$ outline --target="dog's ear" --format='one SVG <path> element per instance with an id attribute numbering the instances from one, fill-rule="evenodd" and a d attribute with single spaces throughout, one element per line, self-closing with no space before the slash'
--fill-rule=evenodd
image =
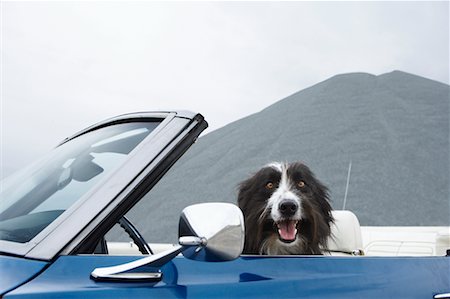
<path id="1" fill-rule="evenodd" d="M 255 175 L 252 175 L 251 177 L 241 182 L 237 187 L 238 193 L 237 203 L 239 207 L 242 211 L 244 216 L 245 232 L 245 239 L 243 253 L 246 254 L 259 254 L 259 250 L 261 239 L 261 229 L 257 222 L 259 217 L 258 214 L 259 211 L 252 209 L 252 205 L 253 187 L 255 179 Z"/>
<path id="2" fill-rule="evenodd" d="M 252 184 L 253 184 L 254 176 L 251 176 L 251 177 L 239 183 L 237 188 L 238 194 L 237 202 L 238 206 L 242 209 L 246 202 L 246 198 L 247 199 L 252 195 L 250 194 L 249 194 Z"/>
<path id="3" fill-rule="evenodd" d="M 242 181 L 242 182 L 238 184 L 237 189 L 238 192 L 237 203 L 240 208 L 243 200 L 243 193 L 244 193 L 246 188 L 246 184 L 245 184 L 247 180 L 246 181 Z"/>
<path id="4" fill-rule="evenodd" d="M 315 197 L 316 203 L 318 204 L 319 210 L 318 210 L 322 215 L 318 216 L 317 219 L 316 228 L 319 238 L 317 241 L 321 248 L 327 248 L 327 240 L 331 233 L 331 225 L 334 221 L 332 214 L 332 208 L 330 203 L 329 194 L 328 188 L 324 185 L 318 180 L 314 176 L 315 182 L 315 190 L 313 190 Z"/>
<path id="5" fill-rule="evenodd" d="M 332 206 L 331 208 L 329 193 L 328 188 L 319 181 L 316 179 L 317 183 L 316 185 L 317 191 L 316 189 L 317 194 L 316 196 L 320 204 L 321 211 L 328 224 L 329 227 L 334 221 L 331 211 L 332 211 Z"/>

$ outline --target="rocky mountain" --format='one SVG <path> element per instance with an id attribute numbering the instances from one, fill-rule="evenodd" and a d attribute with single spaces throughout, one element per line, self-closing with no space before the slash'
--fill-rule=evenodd
<path id="1" fill-rule="evenodd" d="M 450 89 L 448 85 L 399 71 L 377 76 L 364 73 L 355 73 L 339 75 L 296 93 L 260 111 L 201 137 L 139 205 L 130 212 L 132 219 L 147 219 L 137 225 L 150 241 L 176 235 L 178 216 L 182 208 L 194 202 L 219 201 L 236 202 L 237 188 L 238 183 L 270 161 L 303 161 L 330 190 L 332 205 L 335 209 L 343 209 L 348 174 L 349 178 L 345 208 L 353 211 L 359 218 L 361 225 L 450 225 L 450 210 L 449 95 Z"/>

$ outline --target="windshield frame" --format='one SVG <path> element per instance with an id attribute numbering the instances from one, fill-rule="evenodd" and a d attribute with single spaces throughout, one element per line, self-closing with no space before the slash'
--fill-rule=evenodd
<path id="1" fill-rule="evenodd" d="M 142 122 L 159 120 L 160 124 L 136 146 L 119 166 L 97 182 L 92 188 L 56 219 L 28 242 L 22 243 L 0 240 L 0 252 L 7 255 L 20 256 L 43 260 L 50 260 L 56 255 L 72 240 L 99 214 L 139 175 L 142 171 L 186 126 L 197 114 L 183 111 L 179 112 L 148 112 L 128 114 L 109 119 L 89 127 L 64 140 L 57 147 L 84 134 L 94 131 L 103 127 L 125 122 Z"/>

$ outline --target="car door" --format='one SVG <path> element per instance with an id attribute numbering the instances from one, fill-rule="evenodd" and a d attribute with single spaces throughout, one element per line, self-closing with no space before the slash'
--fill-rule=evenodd
<path id="1" fill-rule="evenodd" d="M 178 257 L 161 267 L 162 278 L 155 281 L 95 281 L 89 276 L 94 268 L 115 265 L 138 259 L 138 256 L 111 256 L 77 255 L 59 257 L 47 270 L 30 282 L 8 294 L 5 298 L 156 298 L 347 298 L 431 298 L 435 295 L 449 290 L 449 279 L 450 261 L 448 257 L 420 258 L 336 257 L 312 256 L 269 257 L 265 256 L 243 256 L 236 260 L 227 262 L 203 262 L 189 260 L 183 257 Z"/>

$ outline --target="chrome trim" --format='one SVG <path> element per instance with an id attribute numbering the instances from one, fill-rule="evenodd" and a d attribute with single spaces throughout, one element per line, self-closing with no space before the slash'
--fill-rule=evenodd
<path id="1" fill-rule="evenodd" d="M 207 239 L 203 237 L 184 236 L 179 238 L 179 244 L 185 246 L 206 246 L 207 244 Z"/>
<path id="2" fill-rule="evenodd" d="M 189 248 L 182 252 L 184 256 L 189 259 L 205 261 L 223 261 L 232 260 L 238 258 L 243 251 L 245 231 L 244 226 L 244 219 L 241 211 L 236 205 L 229 203 L 201 203 L 189 206 L 183 210 L 180 217 L 179 230 L 179 235 L 180 239 L 187 238 L 191 238 L 193 245 L 195 241 L 201 244 L 195 248 Z"/>
<path id="3" fill-rule="evenodd" d="M 172 249 L 153 255 L 127 263 L 115 266 L 107 267 L 97 268 L 92 271 L 91 276 L 94 280 L 124 280 L 128 281 L 145 280 L 159 280 L 162 276 L 160 270 L 156 272 L 127 272 L 129 271 L 137 269 L 144 266 L 159 268 L 171 260 L 186 247 L 179 245 Z"/>
<path id="4" fill-rule="evenodd" d="M 441 293 L 443 294 L 438 294 L 433 297 L 435 299 L 449 299 L 450 297 L 450 293 Z"/>

